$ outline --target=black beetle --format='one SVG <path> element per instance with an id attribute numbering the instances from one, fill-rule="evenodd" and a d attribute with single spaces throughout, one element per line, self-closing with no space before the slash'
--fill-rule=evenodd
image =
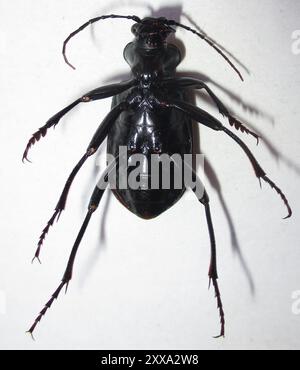
<path id="1" fill-rule="evenodd" d="M 88 212 L 72 249 L 64 275 L 60 284 L 35 320 L 28 332 L 32 334 L 37 324 L 58 296 L 63 287 L 67 287 L 72 277 L 72 270 L 77 250 L 92 215 L 98 206 L 108 182 L 109 173 L 119 165 L 119 148 L 125 145 L 129 154 L 140 153 L 148 157 L 155 153 L 172 155 L 176 153 L 181 156 L 192 153 L 192 122 L 196 121 L 214 130 L 224 132 L 240 146 L 248 157 L 259 180 L 264 180 L 280 195 L 288 210 L 287 218 L 291 216 L 292 212 L 287 199 L 283 193 L 267 176 L 243 141 L 208 113 L 190 103 L 187 93 L 188 89 L 205 89 L 221 114 L 227 118 L 231 126 L 255 137 L 258 141 L 259 137 L 231 115 L 224 105 L 202 81 L 188 77 L 176 77 L 176 68 L 181 61 L 180 51 L 176 46 L 167 42 L 168 36 L 176 31 L 172 26 L 183 28 L 194 33 L 215 49 L 243 79 L 239 71 L 217 46 L 203 34 L 180 23 L 162 17 L 141 19 L 136 16 L 105 15 L 90 20 L 69 35 L 63 46 L 63 55 L 67 64 L 74 68 L 69 62 L 66 56 L 66 45 L 72 37 L 92 23 L 109 18 L 121 18 L 134 21 L 132 28 L 135 39 L 124 48 L 124 57 L 132 70 L 132 78 L 128 81 L 101 87 L 89 92 L 50 118 L 45 125 L 35 132 L 28 143 L 22 159 L 26 159 L 30 147 L 44 135 L 50 127 L 55 127 L 64 115 L 81 102 L 88 102 L 113 96 L 112 108 L 97 130 L 85 153 L 71 173 L 55 208 L 55 212 L 48 222 L 40 237 L 34 258 L 39 259 L 40 250 L 45 237 L 49 229 L 65 208 L 68 193 L 74 178 L 86 159 L 95 153 L 107 136 L 107 153 L 112 154 L 115 159 L 108 167 L 92 195 L 88 208 Z M 133 213 L 145 219 L 156 217 L 180 199 L 186 189 L 184 185 L 179 189 L 172 186 L 168 189 L 123 189 L 117 185 L 112 191 L 118 200 Z M 209 270 L 209 280 L 214 286 L 221 322 L 220 337 L 225 335 L 225 322 L 223 308 L 217 281 L 216 245 L 207 192 L 203 189 L 202 196 L 197 198 L 204 205 L 211 244 L 211 258 Z M 191 189 L 196 192 L 195 186 Z"/>

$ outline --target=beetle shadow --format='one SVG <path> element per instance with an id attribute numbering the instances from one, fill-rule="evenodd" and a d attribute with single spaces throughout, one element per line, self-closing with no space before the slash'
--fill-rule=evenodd
<path id="1" fill-rule="evenodd" d="M 184 77 L 189 76 L 200 80 L 206 83 L 209 83 L 217 88 L 221 91 L 234 103 L 246 113 L 252 116 L 257 118 L 261 118 L 269 122 L 273 127 L 275 124 L 275 120 L 273 116 L 261 108 L 256 106 L 252 103 L 248 102 L 243 99 L 238 95 L 214 80 L 203 73 L 198 71 L 185 71 L 183 72 L 181 71 L 176 73 L 178 77 Z M 202 99 L 206 100 L 206 101 L 210 106 L 215 107 L 207 94 L 202 94 Z M 195 94 L 201 94 L 201 91 L 197 90 Z"/>
<path id="2" fill-rule="evenodd" d="M 251 74 L 250 71 L 247 66 L 243 63 L 231 52 L 226 48 L 220 44 L 214 39 L 212 37 L 208 36 L 206 32 L 201 28 L 199 26 L 193 19 L 192 16 L 188 15 L 187 13 L 183 12 L 182 14 L 191 24 L 198 32 L 202 34 L 217 47 L 223 52 L 229 56 L 231 60 L 232 60 L 237 64 L 241 66 L 246 72 L 249 76 Z"/>
<path id="3" fill-rule="evenodd" d="M 243 111 L 254 118 L 260 118 L 272 124 L 272 126 L 275 126 L 275 121 L 273 117 L 269 114 L 256 107 L 252 104 L 243 100 L 235 94 L 228 89 L 217 83 L 210 78 L 203 74 L 198 72 L 192 71 L 194 72 L 189 71 L 185 72 L 178 72 L 177 75 L 183 77 L 187 76 L 196 78 L 201 80 L 206 83 L 210 83 L 218 88 L 222 91 L 237 105 L 244 110 Z M 252 119 L 245 118 L 245 117 L 235 113 L 231 108 L 230 113 L 242 122 L 251 130 L 258 134 L 260 141 L 264 144 L 271 155 L 274 158 L 278 165 L 281 163 L 293 171 L 300 177 L 300 165 L 280 151 L 266 136 L 252 121 Z M 197 90 L 196 92 L 196 96 L 206 103 L 209 107 L 216 110 L 216 107 L 213 103 L 209 96 L 205 92 Z"/>

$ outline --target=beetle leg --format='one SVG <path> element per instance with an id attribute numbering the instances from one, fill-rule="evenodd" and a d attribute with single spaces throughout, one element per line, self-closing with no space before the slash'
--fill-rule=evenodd
<path id="1" fill-rule="evenodd" d="M 58 202 L 55 208 L 54 212 L 52 216 L 47 223 L 40 236 L 35 254 L 32 260 L 37 259 L 40 263 L 40 257 L 39 259 L 40 251 L 46 236 L 51 226 L 53 226 L 54 221 L 59 219 L 61 213 L 65 208 L 66 203 L 68 194 L 72 183 L 76 175 L 88 157 L 95 152 L 91 150 L 85 153 L 78 163 L 74 168 L 68 178 Z"/>
<path id="2" fill-rule="evenodd" d="M 214 287 L 215 292 L 215 296 L 217 300 L 217 306 L 219 310 L 220 319 L 221 327 L 220 333 L 218 337 L 225 336 L 225 317 L 220 292 L 218 285 L 217 278 L 218 280 L 217 265 L 216 245 L 215 238 L 214 229 L 212 221 L 209 202 L 209 198 L 205 190 L 204 194 L 200 201 L 205 207 L 205 211 L 208 229 L 210 238 L 211 252 L 211 257 L 209 271 L 209 278 L 212 283 Z"/>
<path id="3" fill-rule="evenodd" d="M 105 118 L 97 130 L 90 143 L 85 154 L 74 168 L 67 180 L 62 193 L 56 206 L 54 212 L 52 216 L 43 230 L 39 238 L 38 244 L 33 260 L 36 259 L 35 258 L 39 260 L 39 256 L 41 248 L 45 239 L 46 235 L 56 219 L 58 219 L 61 213 L 65 208 L 68 194 L 73 181 L 76 175 L 88 157 L 94 154 L 104 140 L 107 135 L 110 126 L 117 118 L 121 112 L 127 108 L 127 103 L 122 102 L 111 110 Z"/>
<path id="4" fill-rule="evenodd" d="M 108 183 L 108 176 L 111 171 L 116 167 L 117 161 L 113 161 L 107 168 L 94 190 L 89 203 L 88 210 L 87 214 L 78 234 L 70 254 L 66 269 L 63 275 L 61 282 L 57 288 L 54 292 L 49 300 L 45 305 L 36 318 L 34 322 L 28 331 L 32 335 L 35 328 L 47 311 L 51 306 L 55 299 L 57 299 L 60 293 L 65 285 L 67 292 L 68 285 L 72 277 L 73 268 L 76 255 L 81 241 L 83 237 L 92 215 L 98 207 Z"/>
<path id="5" fill-rule="evenodd" d="M 216 338 L 223 336 L 225 336 L 225 318 L 221 296 L 217 280 L 218 280 L 217 265 L 216 245 L 214 229 L 212 221 L 209 202 L 209 198 L 205 189 L 204 188 L 203 196 L 198 200 L 204 205 L 210 240 L 211 256 L 209 270 L 209 284 L 212 282 L 215 292 L 215 296 L 217 300 L 217 306 L 219 311 L 221 327 L 220 334 Z M 198 197 L 195 187 L 191 190 L 193 190 L 197 197 Z M 201 182 L 197 175 L 194 173 L 196 176 L 197 182 Z M 202 188 L 204 186 L 201 184 Z"/>
<path id="6" fill-rule="evenodd" d="M 209 198 L 204 186 L 194 170 L 190 166 L 185 160 L 184 165 L 187 170 L 192 172 L 196 180 L 196 184 L 191 188 L 194 193 L 199 201 L 204 205 L 206 217 L 210 240 L 210 244 L 211 254 L 209 270 L 208 277 L 209 275 L 209 287 L 212 281 L 217 301 L 217 307 L 219 311 L 220 321 L 221 327 L 220 334 L 214 338 L 225 337 L 225 316 L 219 288 L 217 280 L 218 280 L 217 265 L 216 245 L 214 229 L 212 221 L 209 202 Z M 176 161 L 173 161 L 174 165 L 177 166 Z"/>
<path id="7" fill-rule="evenodd" d="M 250 150 L 244 142 L 237 136 L 231 131 L 222 125 L 220 121 L 215 118 L 205 111 L 197 107 L 185 102 L 179 101 L 175 101 L 171 102 L 167 101 L 160 101 L 156 100 L 158 105 L 163 108 L 167 108 L 176 109 L 188 115 L 192 119 L 214 130 L 219 131 L 223 131 L 237 143 L 243 150 L 247 156 L 251 163 L 255 172 L 256 176 L 259 180 L 259 181 L 263 180 L 271 186 L 271 188 L 275 190 L 281 198 L 285 205 L 288 211 L 288 214 L 285 218 L 291 217 L 292 211 L 287 198 L 280 188 L 271 180 L 267 177 L 265 172 L 259 164 L 254 156 Z"/>
<path id="8" fill-rule="evenodd" d="M 130 88 L 136 84 L 136 80 L 131 80 L 129 81 L 100 87 L 87 93 L 57 113 L 48 120 L 45 125 L 40 128 L 33 134 L 26 147 L 22 157 L 23 163 L 25 160 L 29 161 L 27 157 L 30 149 L 40 138 L 45 136 L 49 128 L 56 126 L 62 117 L 77 105 L 82 102 L 88 102 L 114 96 Z"/>
<path id="9" fill-rule="evenodd" d="M 206 91 L 213 101 L 222 115 L 228 118 L 228 123 L 232 126 L 237 130 L 239 130 L 243 133 L 249 134 L 256 139 L 258 145 L 260 137 L 257 134 L 246 127 L 245 125 L 232 115 L 221 101 L 205 83 L 200 80 L 194 78 L 186 77 L 177 77 L 179 78 L 169 79 L 165 80 L 165 84 L 170 87 L 174 86 L 181 88 L 205 89 Z"/>

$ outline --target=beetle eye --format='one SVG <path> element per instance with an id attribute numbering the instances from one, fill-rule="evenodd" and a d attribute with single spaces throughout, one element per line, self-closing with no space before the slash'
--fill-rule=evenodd
<path id="1" fill-rule="evenodd" d="M 137 33 L 137 29 L 138 25 L 134 25 L 131 27 L 131 31 L 135 36 Z"/>

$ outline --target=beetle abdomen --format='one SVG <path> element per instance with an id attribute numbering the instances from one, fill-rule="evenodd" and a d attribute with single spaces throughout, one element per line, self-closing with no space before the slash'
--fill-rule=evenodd
<path id="1" fill-rule="evenodd" d="M 124 179 L 124 171 L 120 178 L 117 170 L 116 181 L 112 190 L 117 199 L 129 210 L 138 216 L 145 219 L 150 219 L 158 216 L 176 203 L 182 196 L 185 191 L 184 181 L 182 177 L 181 185 L 176 184 L 174 179 L 178 174 L 173 166 L 169 164 L 169 171 L 164 171 L 164 167 L 160 167 L 158 179 L 155 180 L 156 187 L 153 187 L 152 180 L 155 174 L 151 173 L 151 168 L 153 157 L 164 156 L 170 157 L 176 154 L 182 158 L 186 154 L 192 154 L 192 148 L 191 120 L 179 112 L 168 110 L 163 111 L 145 107 L 144 106 L 134 110 L 125 112 L 121 115 L 112 126 L 108 134 L 107 152 L 115 158 L 119 157 L 121 150 L 127 150 L 128 164 L 130 164 L 131 159 L 136 154 L 143 157 L 141 159 L 147 162 L 147 172 L 143 166 L 139 167 L 143 170 L 137 175 L 140 186 L 132 188 L 130 180 L 131 166 L 127 170 L 127 184 L 126 188 L 120 186 L 119 179 Z M 127 92 L 116 96 L 113 100 L 112 106 L 114 106 L 124 99 L 131 92 Z M 177 91 L 169 94 L 185 100 L 184 94 Z M 162 176 L 170 176 L 166 179 L 162 180 Z"/>
<path id="2" fill-rule="evenodd" d="M 158 216 L 169 208 L 173 206 L 182 196 L 185 190 L 186 189 L 178 190 L 156 190 L 150 189 L 148 190 L 116 189 L 112 191 L 115 196 L 126 208 L 139 217 L 146 219 L 150 219 L 154 218 Z"/>

